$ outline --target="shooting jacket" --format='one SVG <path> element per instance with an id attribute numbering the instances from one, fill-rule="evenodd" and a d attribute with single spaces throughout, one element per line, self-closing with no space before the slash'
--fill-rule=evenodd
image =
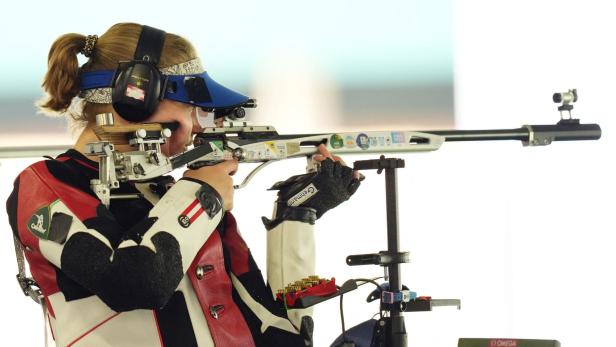
<path id="1" fill-rule="evenodd" d="M 268 285 L 264 280 L 238 230 L 234 217 L 221 211 L 212 216 L 205 212 L 196 194 L 202 182 L 181 179 L 165 192 L 159 182 L 123 183 L 116 192 L 122 194 L 143 194 L 141 199 L 113 200 L 109 208 L 103 205 L 90 188 L 89 180 L 98 178 L 98 165 L 73 149 L 55 159 L 37 162 L 23 171 L 15 181 L 14 190 L 6 203 L 11 227 L 26 249 L 25 254 L 33 277 L 39 285 L 45 298 L 46 315 L 57 346 L 119 347 L 160 346 L 168 347 L 217 346 L 311 346 L 312 323 L 309 310 L 285 310 L 275 301 L 273 292 L 289 283 L 314 274 L 313 211 L 278 224 L 268 231 Z"/>

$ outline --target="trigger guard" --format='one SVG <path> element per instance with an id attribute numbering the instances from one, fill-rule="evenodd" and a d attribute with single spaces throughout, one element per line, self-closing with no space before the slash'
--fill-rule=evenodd
<path id="1" fill-rule="evenodd" d="M 318 172 L 320 168 L 321 164 L 312 157 L 314 156 L 308 156 L 307 159 L 306 173 Z"/>

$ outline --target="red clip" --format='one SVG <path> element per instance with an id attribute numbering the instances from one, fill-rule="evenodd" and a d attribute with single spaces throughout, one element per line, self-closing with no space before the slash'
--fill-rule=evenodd
<path id="1" fill-rule="evenodd" d="M 335 282 L 335 278 L 332 277 L 330 280 L 326 279 L 319 279 L 319 283 L 297 290 L 291 291 L 284 293 L 279 292 L 276 296 L 277 301 L 282 301 L 282 295 L 284 294 L 286 298 L 286 303 L 287 307 L 294 307 L 296 300 L 304 297 L 313 296 L 323 297 L 334 294 L 337 290 Z"/>

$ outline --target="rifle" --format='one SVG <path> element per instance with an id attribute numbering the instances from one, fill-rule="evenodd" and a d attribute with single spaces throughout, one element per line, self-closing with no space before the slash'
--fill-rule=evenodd
<path id="1" fill-rule="evenodd" d="M 434 151 L 439 149 L 444 142 L 471 141 L 495 141 L 512 140 L 521 141 L 524 146 L 545 146 L 557 141 L 598 140 L 601 136 L 601 127 L 596 124 L 583 124 L 572 116 L 573 103 L 577 101 L 577 91 L 572 89 L 567 92 L 554 94 L 553 101 L 559 103 L 560 119 L 555 125 L 525 125 L 519 128 L 486 130 L 368 131 L 310 134 L 279 134 L 273 126 L 255 126 L 244 120 L 245 107 L 256 107 L 256 102 L 251 99 L 248 103 L 232 109 L 216 110 L 215 114 L 222 123 L 221 127 L 208 127 L 194 137 L 194 148 L 173 157 L 168 157 L 161 152 L 161 146 L 171 135 L 172 125 L 155 123 L 114 126 L 111 113 L 96 115 L 97 125 L 94 130 L 102 141 L 86 145 L 86 154 L 99 157 L 99 178 L 91 181 L 92 189 L 107 207 L 112 199 L 136 198 L 132 195 L 112 195 L 111 190 L 119 187 L 119 183 L 125 181 L 144 181 L 163 175 L 182 167 L 196 168 L 206 165 L 213 165 L 224 160 L 235 159 L 242 163 L 261 163 L 235 189 L 242 189 L 265 166 L 276 161 L 300 157 L 309 157 L 317 152 L 317 146 L 323 143 L 332 154 L 378 154 Z M 122 153 L 115 150 L 114 144 L 130 144 L 136 150 Z M 309 169 L 316 169 L 314 162 L 309 161 Z"/>

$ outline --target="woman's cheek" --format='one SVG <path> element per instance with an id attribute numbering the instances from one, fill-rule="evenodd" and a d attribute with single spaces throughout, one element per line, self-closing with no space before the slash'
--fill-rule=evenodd
<path id="1" fill-rule="evenodd" d="M 191 131 L 185 124 L 180 123 L 180 126 L 173 132 L 171 138 L 167 139 L 166 144 L 162 146 L 163 153 L 168 156 L 176 155 L 182 152 L 186 149 L 186 142 L 188 137 L 190 137 Z"/>

